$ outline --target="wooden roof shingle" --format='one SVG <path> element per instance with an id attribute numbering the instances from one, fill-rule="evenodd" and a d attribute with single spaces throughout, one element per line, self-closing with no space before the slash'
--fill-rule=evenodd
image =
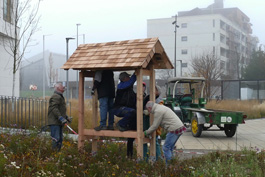
<path id="1" fill-rule="evenodd" d="M 121 41 L 108 42 L 104 43 L 81 44 L 62 67 L 62 69 L 69 70 L 67 69 L 82 70 L 100 70 L 104 69 L 121 70 L 127 70 L 141 68 L 147 68 L 151 60 L 155 69 L 172 69 L 173 66 L 165 52 L 158 38 L 147 38 L 145 39 L 140 39 Z"/>

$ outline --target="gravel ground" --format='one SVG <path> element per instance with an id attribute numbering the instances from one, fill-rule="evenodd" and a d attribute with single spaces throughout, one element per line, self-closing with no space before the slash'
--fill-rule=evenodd
<path id="1" fill-rule="evenodd" d="M 190 150 L 180 150 L 182 149 L 174 151 L 176 152 L 176 154 L 180 160 L 191 159 L 193 157 L 200 157 L 207 154 L 211 152 L 214 152 L 214 150 L 200 150 L 196 149 L 192 150 L 188 149 Z"/>

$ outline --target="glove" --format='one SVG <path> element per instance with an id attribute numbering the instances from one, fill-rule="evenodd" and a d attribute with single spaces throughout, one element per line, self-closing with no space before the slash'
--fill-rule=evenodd
<path id="1" fill-rule="evenodd" d="M 144 115 L 148 116 L 149 114 L 148 110 L 144 110 L 143 113 Z"/>
<path id="2" fill-rule="evenodd" d="M 71 123 L 73 118 L 72 117 L 68 117 L 66 114 L 66 120 L 70 123 Z"/>
<path id="3" fill-rule="evenodd" d="M 152 136 L 148 134 L 147 135 L 145 130 L 144 132 L 145 138 L 153 139 L 152 138 Z"/>
<path id="4" fill-rule="evenodd" d="M 93 89 L 91 92 L 91 95 L 94 95 L 95 93 Z"/>
<path id="5" fill-rule="evenodd" d="M 67 124 L 67 121 L 64 117 L 60 116 L 59 119 L 59 120 L 63 126 L 66 122 Z"/>

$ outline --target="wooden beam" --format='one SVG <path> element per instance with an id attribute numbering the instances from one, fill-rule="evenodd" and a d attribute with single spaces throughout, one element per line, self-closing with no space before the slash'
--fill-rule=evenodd
<path id="1" fill-rule="evenodd" d="M 84 125 L 84 72 L 82 71 L 80 72 L 79 73 L 79 100 L 78 104 L 79 108 L 79 112 L 78 127 L 78 147 L 79 149 L 83 148 L 84 144 L 84 137 L 83 133 Z"/>
<path id="2" fill-rule="evenodd" d="M 144 136 L 143 131 L 143 83 L 143 69 L 138 69 L 137 71 L 136 69 L 137 79 L 137 114 L 137 144 L 138 142 L 137 151 L 137 156 L 143 158 L 143 140 Z"/>
<path id="3" fill-rule="evenodd" d="M 95 75 L 95 71 L 84 71 L 84 77 L 94 77 Z"/>
<path id="4" fill-rule="evenodd" d="M 94 95 L 92 97 L 92 119 L 91 117 L 92 121 L 92 128 L 96 127 L 98 123 L 98 96 L 97 89 L 95 89 Z M 97 141 L 96 139 L 92 139 L 92 153 L 97 152 Z M 94 81 L 95 77 L 94 79 L 93 77 L 93 83 Z"/>
<path id="5" fill-rule="evenodd" d="M 85 139 L 95 139 L 97 140 L 99 136 L 106 137 L 113 137 L 130 138 L 136 138 L 137 140 L 137 131 L 127 131 L 121 132 L 118 130 L 106 130 L 96 131 L 93 129 L 84 129 L 84 133 Z M 144 137 L 143 142 L 148 143 L 150 143 L 150 139 L 149 138 L 145 138 Z"/>
<path id="6" fill-rule="evenodd" d="M 150 76 L 150 70 L 148 69 L 143 69 L 143 76 Z"/>
<path id="7" fill-rule="evenodd" d="M 154 65 L 151 65 L 150 68 L 150 101 L 151 101 L 155 102 L 155 74 Z M 155 157 L 156 155 L 156 132 L 153 132 L 151 136 L 152 136 L 151 142 L 150 145 L 150 156 L 151 156 Z M 152 114 L 150 114 L 150 127 L 153 123 L 154 119 L 154 115 Z"/>
<path id="8" fill-rule="evenodd" d="M 93 129 L 84 129 L 84 135 L 93 136 L 98 136 L 111 137 L 115 137 L 132 138 L 137 138 L 137 132 L 135 131 L 127 131 L 121 132 L 117 130 L 106 130 L 96 131 Z"/>

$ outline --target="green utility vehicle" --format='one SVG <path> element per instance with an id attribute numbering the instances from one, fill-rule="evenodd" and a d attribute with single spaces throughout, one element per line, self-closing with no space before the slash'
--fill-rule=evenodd
<path id="1" fill-rule="evenodd" d="M 205 79 L 202 77 L 176 77 L 168 79 L 167 88 L 167 93 L 165 101 L 164 99 L 164 104 L 172 109 L 178 116 L 181 119 L 185 126 L 191 126 L 191 132 L 194 137 L 200 137 L 202 132 L 208 130 L 214 125 L 218 126 L 216 130 L 224 131 L 227 137 L 232 137 L 235 135 L 238 124 L 245 123 L 244 119 L 247 117 L 241 112 L 234 111 L 220 110 L 206 109 L 205 106 L 207 102 L 203 96 L 205 83 Z"/>

